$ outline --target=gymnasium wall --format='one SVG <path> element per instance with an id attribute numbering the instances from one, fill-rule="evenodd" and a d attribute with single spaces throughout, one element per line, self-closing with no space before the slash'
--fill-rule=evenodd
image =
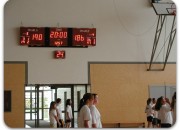
<path id="1" fill-rule="evenodd" d="M 92 64 L 89 69 L 89 63 L 94 62 L 149 62 L 150 60 L 158 18 L 149 0 L 9 0 L 4 7 L 4 37 L 3 41 L 4 45 L 4 61 L 9 61 L 13 62 L 24 61 L 28 62 L 28 74 L 24 76 L 24 65 L 20 64 L 10 65 L 5 63 L 4 72 L 4 90 L 12 90 L 12 113 L 5 112 L 4 119 L 7 125 L 11 127 L 24 127 L 24 90 L 25 76 L 27 83 L 32 84 L 92 84 L 92 92 L 98 92 L 100 99 L 99 107 L 102 114 L 103 122 L 136 122 L 145 120 L 144 108 L 146 100 L 148 96 L 148 85 L 153 84 L 164 84 L 164 82 L 171 84 L 176 85 L 176 64 L 168 64 L 165 70 L 161 72 L 151 71 L 146 71 L 149 65 L 143 64 Z M 80 28 L 86 27 L 88 28 L 95 27 L 97 32 L 97 42 L 95 47 L 83 48 L 39 48 L 23 46 L 19 46 L 20 36 L 19 28 L 22 26 L 27 27 L 73 27 Z M 162 62 L 166 53 L 168 37 L 168 32 L 170 31 L 173 17 L 168 16 L 162 30 L 162 34 L 159 40 L 160 41 L 156 50 L 157 52 L 154 57 L 156 62 Z M 177 57 L 177 38 L 175 38 L 168 61 L 176 63 Z M 53 59 L 53 51 L 62 49 L 66 51 L 66 58 L 63 60 Z M 15 120 L 18 116 L 19 120 Z"/>
<path id="2" fill-rule="evenodd" d="M 150 60 L 154 39 L 158 18 L 149 0 L 9 0 L 4 7 L 4 61 L 28 61 L 28 83 L 33 84 L 88 84 L 88 62 L 105 62 L 103 61 L 112 62 L 149 62 Z M 27 27 L 68 27 L 79 28 L 83 27 L 90 28 L 95 27 L 97 32 L 96 38 L 97 40 L 95 47 L 81 48 L 67 48 L 33 47 L 19 46 L 20 36 L 19 28 L 22 26 Z M 172 24 L 172 16 L 168 16 L 164 25 L 160 39 L 156 51 L 157 51 L 154 57 L 156 62 L 162 62 L 166 53 L 167 43 L 168 37 Z M 169 56 L 168 62 L 176 62 L 177 54 L 176 45 L 176 37 Z M 66 50 L 66 58 L 63 60 L 53 58 L 53 52 L 56 50 Z"/>
<path id="3" fill-rule="evenodd" d="M 162 87 L 165 83 L 171 86 L 176 86 L 176 64 L 167 64 L 165 71 L 147 71 L 148 64 L 140 63 L 100 63 L 90 62 L 89 64 L 90 68 L 89 72 L 91 85 L 91 91 L 97 93 L 99 96 L 99 103 L 98 107 L 101 113 L 102 117 L 102 123 L 139 123 L 146 122 L 146 115 L 144 111 L 146 105 L 146 101 L 149 96 L 149 86 L 156 84 L 157 85 Z M 156 64 L 155 66 L 162 67 L 162 63 L 161 65 Z M 159 95 L 159 97 L 161 96 L 163 95 Z"/>

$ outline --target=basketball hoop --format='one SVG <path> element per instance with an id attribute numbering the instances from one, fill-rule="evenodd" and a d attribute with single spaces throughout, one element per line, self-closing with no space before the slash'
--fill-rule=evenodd
<path id="1" fill-rule="evenodd" d="M 172 15 L 176 15 L 176 5 L 174 3 L 171 5 L 171 9 Z"/>
<path id="2" fill-rule="evenodd" d="M 173 10 L 172 15 L 176 15 L 176 10 Z"/>
<path id="3" fill-rule="evenodd" d="M 154 9 L 156 14 L 159 15 L 176 15 L 176 5 L 173 3 L 162 2 L 158 3 L 152 3 Z"/>

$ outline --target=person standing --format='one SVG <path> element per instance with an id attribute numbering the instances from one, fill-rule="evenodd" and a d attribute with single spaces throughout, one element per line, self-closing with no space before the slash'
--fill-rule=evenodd
<path id="1" fill-rule="evenodd" d="M 147 125 L 148 128 L 152 127 L 153 116 L 154 112 L 152 108 L 152 99 L 150 98 L 148 98 L 146 107 L 145 112 L 147 116 L 148 127 Z"/>
<path id="2" fill-rule="evenodd" d="M 52 101 L 50 104 L 49 112 L 50 124 L 50 128 L 57 128 L 57 124 L 60 125 L 59 119 L 58 118 L 56 106 L 56 102 Z"/>
<path id="3" fill-rule="evenodd" d="M 96 107 L 97 103 L 98 105 L 99 100 L 98 99 L 98 95 L 96 94 L 92 94 L 94 98 L 93 106 L 92 104 L 90 107 L 90 108 L 92 119 L 92 127 L 95 128 L 102 128 L 101 117 L 100 113 Z"/>
<path id="4" fill-rule="evenodd" d="M 64 127 L 64 123 L 62 115 L 61 104 L 60 106 L 61 102 L 61 100 L 62 99 L 58 98 L 56 100 L 56 105 L 58 116 L 59 121 L 61 125 L 59 126 L 57 122 L 57 126 L 59 129 L 59 127 L 63 128 Z"/>
<path id="5" fill-rule="evenodd" d="M 67 99 L 66 102 L 66 112 L 65 116 L 66 120 L 65 122 L 66 124 L 66 128 L 70 128 L 71 127 L 71 123 L 73 118 L 72 111 L 72 106 L 71 108 L 72 103 L 71 99 Z"/>
<path id="6" fill-rule="evenodd" d="M 171 105 L 172 110 L 173 114 L 173 126 L 175 124 L 176 120 L 176 92 L 174 92 L 174 94 L 172 98 Z"/>
<path id="7" fill-rule="evenodd" d="M 158 125 L 157 125 L 159 129 L 161 126 L 161 114 L 160 116 L 161 112 L 160 114 L 160 109 L 162 105 L 162 100 L 163 96 L 162 96 L 158 98 L 156 102 L 155 107 L 154 107 L 157 112 L 158 112 L 158 117 L 157 115 L 158 123 L 157 121 Z"/>
<path id="8" fill-rule="evenodd" d="M 89 108 L 93 103 L 94 98 L 92 94 L 90 93 L 86 93 L 80 101 L 80 105 L 78 109 L 78 128 L 92 128 L 92 118 L 90 110 L 90 108 Z"/>
<path id="9" fill-rule="evenodd" d="M 169 99 L 167 98 L 162 97 L 161 102 L 162 105 L 161 106 L 159 112 L 161 116 L 160 115 L 161 121 L 161 128 L 167 128 L 171 127 L 173 122 L 171 110 L 170 103 Z"/>
<path id="10" fill-rule="evenodd" d="M 155 108 L 156 103 L 156 99 L 154 98 L 152 98 L 152 104 L 153 102 L 152 108 L 154 111 L 153 117 L 154 117 L 152 122 L 153 128 L 159 128 L 158 121 L 158 112 Z"/>

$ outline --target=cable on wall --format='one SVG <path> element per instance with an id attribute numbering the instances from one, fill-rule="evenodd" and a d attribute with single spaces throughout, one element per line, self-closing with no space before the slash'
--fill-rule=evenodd
<path id="1" fill-rule="evenodd" d="M 153 23 L 148 29 L 147 27 L 147 30 L 139 34 L 134 33 L 129 31 L 125 25 L 123 23 L 119 15 L 116 5 L 115 0 L 113 0 L 113 4 L 116 15 L 118 19 L 118 20 L 123 27 L 126 31 L 128 33 L 133 36 L 137 37 L 138 35 L 138 37 L 144 35 L 154 28 L 157 22 L 158 18 L 158 15 L 157 17 Z"/>

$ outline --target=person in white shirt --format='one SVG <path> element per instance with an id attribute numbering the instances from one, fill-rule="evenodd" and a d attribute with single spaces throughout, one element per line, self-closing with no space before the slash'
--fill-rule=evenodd
<path id="1" fill-rule="evenodd" d="M 154 110 L 152 108 L 152 99 L 150 98 L 148 98 L 146 107 L 145 112 L 147 116 L 148 127 L 147 125 L 148 128 L 152 127 L 152 125 Z"/>
<path id="2" fill-rule="evenodd" d="M 72 102 L 71 99 L 67 99 L 66 102 L 66 112 L 65 116 L 66 120 L 65 122 L 66 124 L 66 128 L 70 128 L 71 127 L 71 123 L 73 118 L 72 111 L 72 107 L 71 106 Z"/>
<path id="3" fill-rule="evenodd" d="M 154 111 L 152 124 L 153 126 L 153 128 L 159 128 L 160 127 L 160 123 L 158 118 L 159 118 L 158 112 L 155 108 L 156 102 L 157 102 L 155 98 L 152 98 L 152 102 L 153 102 L 152 108 Z"/>
<path id="4" fill-rule="evenodd" d="M 90 107 L 90 108 L 92 119 L 92 127 L 95 128 L 102 128 L 101 117 L 100 113 L 96 107 L 96 106 L 98 103 L 98 95 L 97 94 L 93 94 L 94 98 L 93 106 L 92 104 Z"/>
<path id="5" fill-rule="evenodd" d="M 159 129 L 161 126 L 161 117 L 160 113 L 161 115 L 160 111 L 159 111 L 162 105 L 161 101 L 163 97 L 162 96 L 157 99 L 154 109 L 155 107 L 155 112 L 156 110 L 158 114 L 157 119 L 158 119 L 157 124 L 159 125 L 157 125 Z"/>
<path id="6" fill-rule="evenodd" d="M 57 128 L 57 122 L 59 126 L 60 125 L 60 121 L 59 123 L 56 107 L 56 102 L 52 101 L 50 104 L 49 113 L 50 124 L 50 128 Z"/>
<path id="7" fill-rule="evenodd" d="M 88 93 L 84 94 L 84 95 L 82 99 L 81 99 L 79 108 L 78 109 L 78 128 L 92 128 L 92 118 L 90 110 L 89 106 L 90 107 L 93 103 L 94 98 L 93 95 L 91 93 Z"/>
<path id="8" fill-rule="evenodd" d="M 176 92 L 174 92 L 174 94 L 172 98 L 171 105 L 172 110 L 173 114 L 173 126 L 175 124 L 176 120 Z"/>
<path id="9" fill-rule="evenodd" d="M 64 127 L 64 123 L 62 115 L 61 104 L 60 106 L 61 102 L 61 100 L 62 99 L 58 98 L 56 100 L 56 105 L 58 116 L 59 121 L 61 125 L 60 126 L 57 124 L 58 129 L 59 127 L 63 128 Z"/>
<path id="10" fill-rule="evenodd" d="M 167 128 L 171 127 L 173 122 L 171 110 L 170 103 L 169 99 L 167 98 L 162 97 L 161 103 L 162 105 L 160 108 L 159 112 L 161 116 L 160 115 L 161 119 L 161 128 Z"/>

